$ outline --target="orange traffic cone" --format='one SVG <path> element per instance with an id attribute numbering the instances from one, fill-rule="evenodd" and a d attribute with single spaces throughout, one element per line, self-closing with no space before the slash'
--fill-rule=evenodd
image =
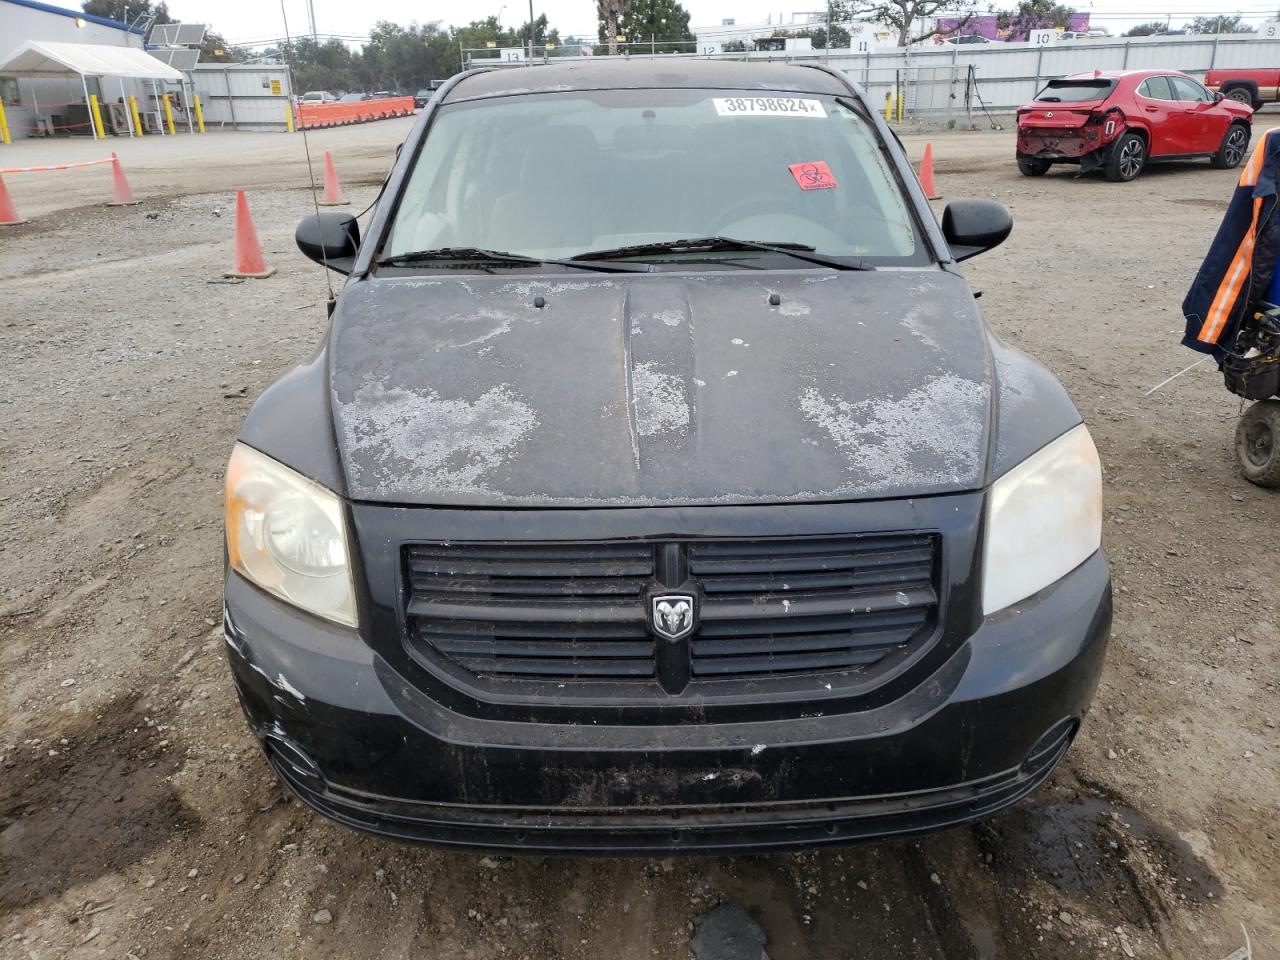
<path id="1" fill-rule="evenodd" d="M 274 274 L 275 268 L 267 268 L 251 217 L 243 189 L 238 189 L 236 203 L 234 255 L 234 263 L 232 269 L 223 274 L 229 278 L 266 278 Z"/>
<path id="2" fill-rule="evenodd" d="M 935 185 L 933 166 L 932 148 L 931 143 L 926 143 L 919 175 L 919 179 L 928 199 L 932 200 L 940 198 Z"/>
<path id="3" fill-rule="evenodd" d="M 0 176 L 0 226 L 16 225 L 28 222 L 25 218 L 20 218 L 10 197 L 2 176 Z"/>
<path id="4" fill-rule="evenodd" d="M 324 190 L 323 199 L 318 203 L 322 206 L 328 206 L 349 205 L 349 201 L 344 199 L 330 152 L 325 150 L 324 159 Z"/>
<path id="5" fill-rule="evenodd" d="M 111 155 L 112 159 L 113 191 L 113 200 L 107 205 L 133 205 L 140 203 L 134 197 L 123 172 L 122 167 L 114 151 Z"/>

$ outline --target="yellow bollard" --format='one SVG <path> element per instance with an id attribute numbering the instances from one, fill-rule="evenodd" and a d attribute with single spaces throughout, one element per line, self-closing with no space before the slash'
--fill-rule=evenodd
<path id="1" fill-rule="evenodd" d="M 11 143 L 10 135 L 4 108 L 4 101 L 0 97 L 0 143 L 7 145 Z"/>
<path id="2" fill-rule="evenodd" d="M 90 95 L 90 105 L 94 128 L 98 139 L 105 139 L 105 133 L 101 114 L 98 99 L 96 95 Z"/>
<path id="3" fill-rule="evenodd" d="M 194 113 L 198 131 L 202 134 L 205 133 L 205 127 L 203 117 L 202 107 L 200 99 L 198 95 L 193 95 L 193 101 Z"/>
<path id="4" fill-rule="evenodd" d="M 886 92 L 886 100 L 884 114 L 885 123 L 891 123 L 893 118 L 892 109 L 892 92 Z"/>
<path id="5" fill-rule="evenodd" d="M 897 119 L 900 124 L 904 121 L 905 96 L 903 93 L 899 93 L 897 107 Z"/>
<path id="6" fill-rule="evenodd" d="M 144 134 L 143 127 L 140 117 L 135 96 L 130 94 L 128 98 L 130 112 L 136 135 L 141 138 Z"/>
<path id="7" fill-rule="evenodd" d="M 286 102 L 285 107 L 286 128 L 288 133 L 295 133 L 295 125 L 292 104 Z"/>
<path id="8" fill-rule="evenodd" d="M 163 100 L 164 113 L 168 135 L 175 135 L 176 132 L 172 114 L 170 94 L 165 93 L 162 98 Z"/>

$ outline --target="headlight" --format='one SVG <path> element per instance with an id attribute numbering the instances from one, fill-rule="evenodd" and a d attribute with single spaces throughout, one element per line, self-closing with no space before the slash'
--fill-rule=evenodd
<path id="1" fill-rule="evenodd" d="M 353 627 L 357 622 L 342 508 L 338 497 L 332 492 L 252 448 L 238 443 L 234 448 L 227 471 L 225 498 L 225 527 L 231 568 L 263 589 L 311 613 Z"/>
<path id="2" fill-rule="evenodd" d="M 1086 427 L 1082 424 L 1049 444 L 994 482 L 991 490 L 986 525 L 983 594 L 984 615 L 989 615 L 1040 591 L 1080 565 L 1100 548 L 1102 519 L 1101 468 L 1096 448 Z"/>

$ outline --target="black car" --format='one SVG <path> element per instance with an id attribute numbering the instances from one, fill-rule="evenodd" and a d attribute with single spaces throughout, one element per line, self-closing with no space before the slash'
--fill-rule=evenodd
<path id="1" fill-rule="evenodd" d="M 743 851 L 901 835 L 962 823 L 1014 803 L 1047 778 L 1077 733 L 1100 675 L 1111 617 L 1109 569 L 1101 552 L 1101 472 L 1093 441 L 1055 377 L 988 331 L 956 263 L 999 244 L 1012 229 L 1007 210 L 991 201 L 953 201 L 938 225 L 902 150 L 859 89 L 823 66 L 634 59 L 464 73 L 441 89 L 410 133 L 362 239 L 351 215 L 323 212 L 298 226 L 300 249 L 347 277 L 319 351 L 270 387 L 252 407 L 228 466 L 225 633 L 240 701 L 276 772 L 309 805 L 340 822 L 387 836 L 469 847 L 586 852 Z"/>
<path id="2" fill-rule="evenodd" d="M 428 104 L 434 94 L 434 90 L 429 88 L 421 88 L 414 95 L 414 103 L 415 109 L 422 109 Z"/>

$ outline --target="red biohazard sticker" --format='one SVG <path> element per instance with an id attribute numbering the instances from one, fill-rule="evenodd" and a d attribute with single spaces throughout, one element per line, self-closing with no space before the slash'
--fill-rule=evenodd
<path id="1" fill-rule="evenodd" d="M 801 189 L 806 191 L 813 190 L 833 189 L 837 187 L 837 183 L 828 165 L 822 161 L 789 164 L 789 170 Z"/>

